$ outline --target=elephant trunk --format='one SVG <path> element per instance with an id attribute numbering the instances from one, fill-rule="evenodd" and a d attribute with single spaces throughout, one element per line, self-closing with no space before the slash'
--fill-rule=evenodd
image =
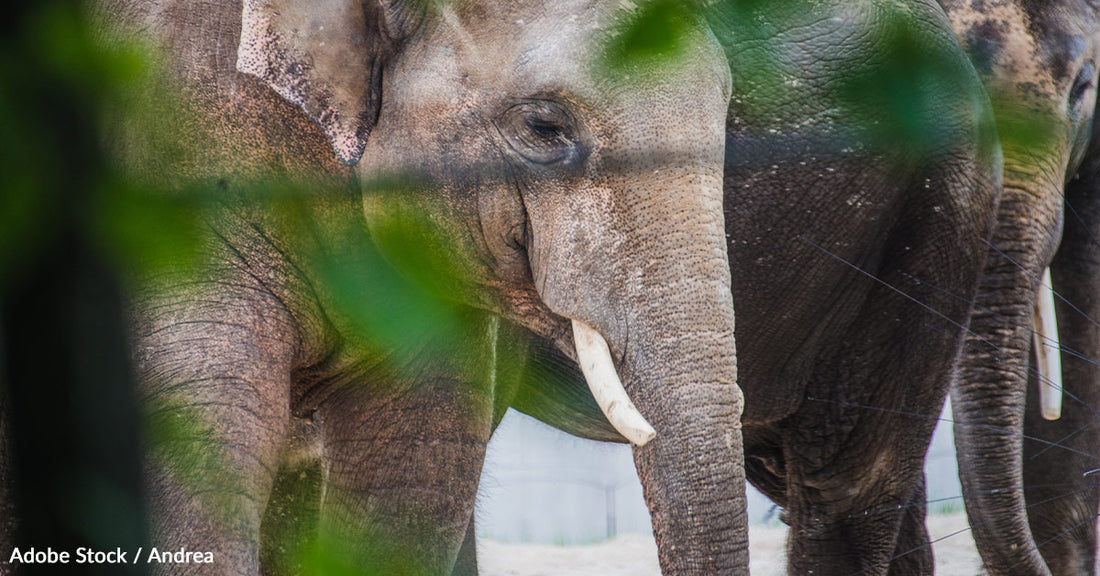
<path id="1" fill-rule="evenodd" d="M 1010 178 L 1012 171 L 1006 168 L 1006 179 L 996 231 L 977 295 L 959 378 L 952 392 L 955 438 L 964 497 L 973 535 L 989 575 L 1050 575 L 1029 528 L 1022 476 L 1023 424 L 1033 340 L 1033 318 L 1041 278 L 1056 243 L 1060 195 L 1041 186 L 1016 185 Z"/>
<path id="2" fill-rule="evenodd" d="M 541 297 L 554 313 L 595 331 L 606 341 L 616 372 L 630 400 L 655 433 L 651 440 L 642 425 L 635 439 L 635 459 L 650 510 L 663 573 L 681 575 L 747 574 L 747 527 L 741 427 L 742 396 L 736 382 L 733 308 L 721 205 L 720 133 L 707 171 L 670 166 L 647 171 L 647 182 L 633 187 L 635 195 L 630 202 L 591 204 L 558 212 L 552 218 L 532 220 L 531 268 Z M 629 183 L 614 182 L 615 188 L 628 189 Z"/>
<path id="3" fill-rule="evenodd" d="M 740 419 L 744 401 L 735 380 L 732 324 L 717 326 L 714 320 L 706 321 L 706 309 L 680 320 L 698 326 L 694 331 L 681 333 L 671 331 L 662 337 L 645 337 L 629 352 L 628 363 L 634 374 L 630 393 L 656 431 L 656 438 L 644 446 L 634 446 L 634 458 L 643 486 L 659 548 L 661 569 L 663 574 L 736 574 L 735 567 L 748 567 L 747 537 L 742 528 L 747 525 L 744 468 Z"/>

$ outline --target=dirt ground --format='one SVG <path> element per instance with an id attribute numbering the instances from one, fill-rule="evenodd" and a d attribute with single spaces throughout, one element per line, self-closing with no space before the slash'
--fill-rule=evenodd
<path id="1" fill-rule="evenodd" d="M 479 545 L 479 572 L 484 576 L 660 576 L 655 545 L 651 537 L 633 534 L 627 534 L 597 545 L 565 547 L 507 544 L 482 540 Z M 967 526 L 965 515 L 960 513 L 946 516 L 930 516 L 927 524 L 933 544 L 937 576 L 974 576 L 980 573 L 980 562 Z M 784 550 L 786 535 L 785 527 L 752 526 L 750 530 L 750 571 L 755 576 L 781 576 L 785 574 Z"/>

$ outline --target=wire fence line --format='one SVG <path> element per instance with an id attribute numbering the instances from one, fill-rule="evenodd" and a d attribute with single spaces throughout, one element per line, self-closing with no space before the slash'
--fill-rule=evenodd
<path id="1" fill-rule="evenodd" d="M 651 534 L 650 520 L 628 446 L 595 442 L 576 438 L 519 413 L 510 412 L 495 434 L 486 459 L 477 506 L 477 529 L 480 537 L 505 542 L 568 545 L 588 544 L 630 533 Z M 950 424 L 942 424 L 937 429 L 926 460 L 927 493 L 929 514 L 957 513 L 963 509 Z M 778 510 L 773 503 L 750 486 L 748 492 L 749 520 L 754 525 L 775 525 L 780 523 Z M 950 422 L 950 410 L 947 406 L 943 419 Z"/>

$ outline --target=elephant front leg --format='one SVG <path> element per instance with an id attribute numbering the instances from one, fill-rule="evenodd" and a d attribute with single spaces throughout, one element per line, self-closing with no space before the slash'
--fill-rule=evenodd
<path id="1" fill-rule="evenodd" d="M 164 575 L 202 574 L 255 576 L 259 574 L 259 553 L 261 518 L 272 484 L 278 446 L 281 441 L 280 427 L 259 421 L 255 406 L 222 406 L 212 409 L 197 404 L 189 403 L 155 408 L 152 456 L 147 466 L 147 486 L 153 525 L 152 548 L 143 551 L 137 561 L 152 565 L 153 574 Z"/>
<path id="2" fill-rule="evenodd" d="M 271 490 L 275 470 L 288 427 L 290 378 L 296 347 L 290 320 L 271 310 L 280 310 L 252 292 L 239 299 L 225 293 L 146 307 L 157 313 L 144 315 L 135 330 L 136 352 L 146 424 L 146 485 L 152 521 L 152 549 L 142 551 L 138 563 L 148 563 L 155 574 L 258 575 L 261 516 Z"/>
<path id="3" fill-rule="evenodd" d="M 934 573 L 934 561 L 931 540 L 925 522 L 927 511 L 927 499 L 925 482 L 923 478 L 907 504 L 903 505 L 896 547 L 888 576 L 898 576 Z"/>
<path id="4" fill-rule="evenodd" d="M 491 399 L 478 387 L 448 378 L 432 378 L 410 384 L 352 387 L 341 390 L 325 401 L 319 411 L 329 469 L 322 511 L 321 557 L 341 559 L 363 573 L 380 574 L 450 575 L 471 519 L 492 419 Z"/>

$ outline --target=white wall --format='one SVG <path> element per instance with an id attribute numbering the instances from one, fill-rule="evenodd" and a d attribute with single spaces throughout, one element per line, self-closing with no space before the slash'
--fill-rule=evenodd
<path id="1" fill-rule="evenodd" d="M 571 436 L 514 411 L 510 411 L 490 444 L 478 494 L 477 517 L 478 536 L 506 542 L 532 542 L 550 544 L 584 544 L 603 540 L 612 533 L 650 533 L 650 523 L 629 446 L 588 441 Z M 960 492 L 949 423 L 941 421 L 929 452 L 926 469 L 929 501 L 948 499 L 930 505 L 930 512 L 961 508 Z M 749 487 L 749 522 L 778 522 L 772 503 Z M 950 421 L 949 407 L 942 419 Z"/>

